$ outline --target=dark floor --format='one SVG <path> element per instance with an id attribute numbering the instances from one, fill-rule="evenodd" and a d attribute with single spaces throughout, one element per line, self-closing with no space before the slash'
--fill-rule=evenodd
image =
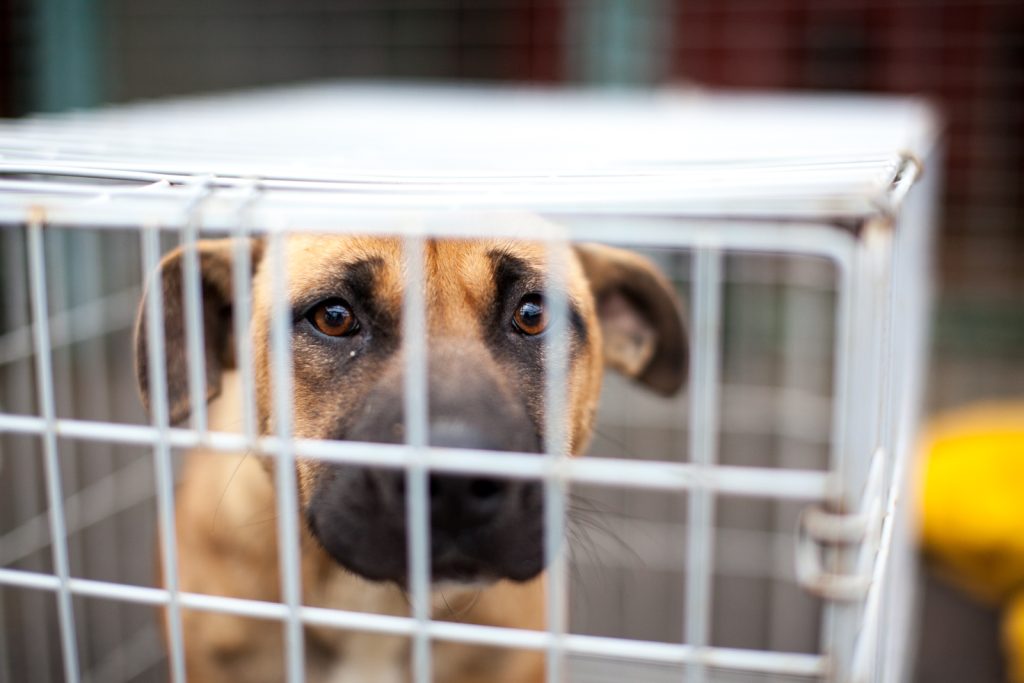
<path id="1" fill-rule="evenodd" d="M 999 644 L 999 612 L 995 609 L 978 605 L 961 592 L 933 574 L 927 572 L 921 619 L 921 632 L 914 680 L 918 683 L 1005 683 L 1006 676 Z"/>

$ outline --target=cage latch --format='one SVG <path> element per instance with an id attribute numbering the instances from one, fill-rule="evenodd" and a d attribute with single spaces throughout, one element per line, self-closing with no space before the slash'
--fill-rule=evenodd
<path id="1" fill-rule="evenodd" d="M 884 470 L 884 451 L 880 449 L 875 453 L 861 504 L 856 512 L 846 513 L 830 511 L 819 505 L 809 506 L 802 511 L 798 523 L 795 551 L 796 574 L 798 583 L 812 594 L 832 601 L 856 601 L 864 598 L 871 583 L 871 563 L 878 548 L 884 515 L 883 510 L 881 475 Z"/>

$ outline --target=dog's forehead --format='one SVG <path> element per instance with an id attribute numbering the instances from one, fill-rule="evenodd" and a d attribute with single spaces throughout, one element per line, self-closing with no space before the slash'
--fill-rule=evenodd
<path id="1" fill-rule="evenodd" d="M 370 264 L 374 297 L 379 299 L 399 301 L 402 296 L 408 272 L 401 238 L 336 235 L 297 235 L 289 236 L 285 250 L 290 294 L 294 297 L 306 292 L 322 290 L 363 264 Z M 536 273 L 543 273 L 548 261 L 548 249 L 543 243 L 519 240 L 476 239 L 468 240 L 429 240 L 424 250 L 424 277 L 432 294 L 458 298 L 473 297 L 488 291 L 493 280 L 496 258 L 505 256 L 514 258 Z"/>

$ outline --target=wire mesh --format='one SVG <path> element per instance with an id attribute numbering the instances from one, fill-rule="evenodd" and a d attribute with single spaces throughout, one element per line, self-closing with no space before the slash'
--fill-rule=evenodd
<path id="1" fill-rule="evenodd" d="M 202 128 L 221 113 L 249 129 L 238 114 L 248 100 L 226 99 L 112 113 L 111 117 L 9 126 L 3 136 L 25 156 L 5 162 L 0 214 L 5 222 L 5 258 L 16 264 L 27 243 L 31 267 L 6 270 L 4 395 L 0 424 L 4 447 L 3 486 L 11 492 L 2 530 L 4 617 L 38 633 L 60 632 L 61 651 L 40 658 L 64 663 L 68 680 L 183 679 L 188 637 L 175 615 L 187 610 L 280 621 L 283 677 L 306 681 L 312 629 L 391 635 L 411 644 L 406 663 L 412 681 L 437 680 L 441 642 L 546 652 L 548 680 L 600 680 L 620 670 L 634 680 L 763 680 L 816 679 L 836 673 L 900 668 L 900 653 L 874 649 L 882 622 L 911 624 L 880 595 L 909 570 L 905 535 L 895 540 L 903 509 L 895 506 L 919 398 L 924 272 L 928 219 L 918 207 L 907 225 L 898 192 L 915 178 L 909 162 L 871 135 L 928 140 L 930 122 L 918 105 L 852 102 L 844 121 L 863 115 L 871 152 L 843 161 L 858 141 L 844 140 L 836 153 L 776 158 L 776 149 L 835 121 L 830 108 L 787 141 L 772 140 L 762 159 L 729 163 L 725 150 L 664 171 L 649 159 L 639 173 L 631 156 L 576 178 L 535 179 L 449 171 L 432 180 L 402 173 L 390 182 L 364 177 L 346 180 L 327 150 L 314 177 L 249 173 L 263 162 L 240 164 L 235 140 L 211 148 L 203 169 L 189 174 L 183 160 L 195 149 L 158 136 L 149 142 L 168 156 L 124 145 L 124 130 L 158 128 L 169 110 Z M 294 278 L 284 259 L 289 237 L 311 231 L 321 234 L 402 235 L 405 239 L 404 339 L 425 339 L 423 250 L 430 242 L 488 236 L 541 241 L 554 264 L 569 241 L 599 240 L 643 250 L 670 277 L 687 310 L 693 369 L 685 397 L 659 400 L 609 377 L 590 457 L 568 459 L 555 429 L 546 456 L 429 446 L 425 347 L 406 345 L 405 444 L 368 444 L 297 437 L 292 427 L 291 311 L 283 295 Z M 250 330 L 235 321 L 242 399 L 230 430 L 213 426 L 212 410 L 193 409 L 191 427 L 169 426 L 162 390 L 150 424 L 136 404 L 125 346 L 132 318 L 117 310 L 136 299 L 159 254 L 178 239 L 183 246 L 188 356 L 199 359 L 205 347 L 198 238 L 232 235 L 235 255 L 246 254 L 250 235 L 266 240 L 274 297 L 269 380 L 256 373 Z M 461 623 L 434 609 L 429 594 L 429 475 L 440 472 L 545 480 L 550 568 L 546 631 Z M 402 615 L 306 603 L 294 462 L 301 459 L 406 470 L 409 500 L 410 609 Z M 228 461 L 250 451 L 273 457 L 281 586 L 277 598 L 193 593 L 177 581 L 173 480 L 190 448 Z M 827 545 L 829 526 L 810 528 L 824 555 L 808 594 L 793 559 L 802 538 L 792 530 L 808 504 L 844 513 L 880 508 L 853 549 Z M 93 615 L 75 599 L 166 607 L 168 660 L 159 636 L 123 611 L 94 618 L 118 632 L 116 641 L 95 644 Z M 44 279 L 75 269 L 94 281 L 88 297 L 48 309 Z M 7 670 L 50 680 L 24 635 L 5 637 Z M 109 574 L 78 565 L 60 548 L 66 541 L 87 559 L 95 540 L 86 533 L 109 524 L 104 554 L 119 559 Z M 565 399 L 559 334 L 548 336 L 547 404 L 551 415 Z M 115 405 L 97 415 L 83 400 L 54 401 L 89 380 L 103 382 Z M 124 449 L 125 457 L 92 469 L 59 447 L 62 443 Z M 55 592 L 60 617 L 27 617 L 23 593 Z M 564 546 L 559 529 L 577 523 L 582 512 L 605 537 Z M 252 314 L 250 264 L 243 255 L 231 274 L 244 313 Z M 267 149 L 310 154 L 315 137 L 266 139 Z M 205 406 L 207 371 L 189 363 L 191 405 Z M 82 260 L 55 247 L 84 233 L 99 245 Z M 259 424 L 255 395 L 269 381 L 274 423 Z M 58 347 L 70 350 L 65 382 L 54 382 L 49 363 Z M 325 91 L 314 120 L 327 120 L 334 104 L 362 98 Z M 88 345 L 98 342 L 110 377 L 90 377 Z M 569 112 L 563 124 L 586 126 L 589 104 L 563 100 Z M 162 578 L 120 559 L 151 557 L 160 548 Z M 869 582 L 853 599 L 835 593 L 845 575 Z M 35 159 L 44 138 L 67 154 L 57 162 Z M 869 487 L 871 456 L 883 446 L 879 485 Z M 159 289 L 151 286 L 147 315 L 159 326 Z M 35 369 L 37 396 L 14 389 Z M 62 465 L 87 474 L 79 480 L 57 479 Z M 162 368 L 160 343 L 152 342 L 150 365 Z M 547 274 L 555 293 L 564 274 L 555 266 Z M 622 122 L 619 110 L 587 131 Z M 898 321 L 895 300 L 918 312 Z M 787 114 L 814 103 L 775 103 Z M 497 112 L 501 94 L 475 105 Z M 34 326 L 21 314 L 29 289 Z M 41 445 L 46 469 L 28 465 Z M 253 109 L 278 97 L 253 95 Z M 873 236 L 871 225 L 905 244 Z M 535 163 L 542 166 L 558 152 L 547 150 Z M 218 163 L 232 172 L 210 174 Z"/>

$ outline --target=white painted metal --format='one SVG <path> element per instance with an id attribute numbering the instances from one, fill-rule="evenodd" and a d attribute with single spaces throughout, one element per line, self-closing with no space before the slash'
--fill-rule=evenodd
<path id="1" fill-rule="evenodd" d="M 304 639 L 299 613 L 302 602 L 301 577 L 301 565 L 299 557 L 299 523 L 297 480 L 295 468 L 295 454 L 292 445 L 292 382 L 291 339 L 292 311 L 284 295 L 274 297 L 271 315 L 271 332 L 270 337 L 274 415 L 274 430 L 280 441 L 275 452 L 275 487 L 282 603 L 287 607 L 285 626 L 285 670 L 287 683 L 301 683 L 305 680 Z M 275 292 L 288 292 L 288 275 L 284 255 L 284 235 L 279 231 L 269 235 L 267 247 L 272 286 Z"/>
<path id="2" fill-rule="evenodd" d="M 721 252 L 716 247 L 701 247 L 694 251 L 695 285 L 693 289 L 692 361 L 690 396 L 692 423 L 690 430 L 690 460 L 700 468 L 707 468 L 716 463 L 720 374 L 719 350 L 721 339 L 723 261 Z M 689 538 L 685 626 L 686 640 L 698 648 L 707 647 L 710 641 L 711 599 L 714 572 L 713 559 L 715 501 L 711 490 L 700 486 L 689 493 Z M 707 679 L 706 669 L 702 663 L 690 668 L 687 680 L 691 683 L 704 683 Z"/>
<path id="3" fill-rule="evenodd" d="M 58 581 L 58 609 L 65 678 L 76 682 L 80 672 L 73 605 L 71 598 L 67 536 L 61 480 L 57 436 L 53 427 L 56 417 L 54 398 L 52 359 L 49 335 L 42 222 L 38 216 L 28 216 L 29 264 L 34 331 L 37 380 L 40 412 L 48 428 L 42 433 L 45 462 L 46 482 L 54 572 Z"/>
<path id="4" fill-rule="evenodd" d="M 153 280 L 147 290 L 145 312 L 149 334 L 147 338 L 147 357 L 151 375 L 150 382 L 153 422 L 159 434 L 153 445 L 156 472 L 162 578 L 171 598 L 167 612 L 167 627 L 170 655 L 171 681 L 181 683 L 185 680 L 184 639 L 180 604 L 178 600 L 178 562 L 176 525 L 174 511 L 174 481 L 169 442 L 166 436 L 169 425 L 169 409 L 167 403 L 166 357 L 163 308 L 163 288 Z M 156 273 L 159 260 L 158 234 L 151 230 L 142 233 L 143 272 Z"/>
<path id="5" fill-rule="evenodd" d="M 171 678 L 184 681 L 180 609 L 196 609 L 282 620 L 289 683 L 304 680 L 303 624 L 412 636 L 412 681 L 431 681 L 431 642 L 450 641 L 544 650 L 549 681 L 566 680 L 572 658 L 600 657 L 636 673 L 671 664 L 674 680 L 731 680 L 723 672 L 850 681 L 903 681 L 909 639 L 914 568 L 910 549 L 906 473 L 923 380 L 928 234 L 935 193 L 910 190 L 920 170 L 910 154 L 928 161 L 937 134 L 931 113 L 919 102 L 878 98 L 812 98 L 691 94 L 619 95 L 532 91 L 470 91 L 320 86 L 141 105 L 0 124 L 0 228 L 29 223 L 34 326 L 0 336 L 0 363 L 31 357 L 27 342 L 33 332 L 41 403 L 39 416 L 0 411 L 0 434 L 38 434 L 46 447 L 49 528 L 38 518 L 4 536 L 0 556 L 11 562 L 53 542 L 54 574 L 0 567 L 0 586 L 57 593 L 66 680 L 79 682 L 72 595 L 168 607 Z M 568 459 L 559 429 L 548 433 L 547 456 L 431 448 L 426 439 L 426 358 L 422 345 L 406 348 L 406 445 L 362 444 L 294 439 L 290 429 L 289 313 L 282 297 L 275 301 L 271 340 L 276 425 L 258 437 L 252 395 L 255 382 L 245 320 L 249 299 L 247 236 L 267 235 L 275 291 L 283 291 L 288 275 L 280 255 L 289 231 L 404 235 L 410 281 L 404 304 L 404 339 L 424 338 L 422 278 L 423 240 L 442 237 L 501 236 L 544 241 L 555 265 L 568 239 L 683 250 L 693 257 L 689 463 L 630 459 Z M 235 332 L 246 399 L 240 434 L 206 430 L 202 363 L 190 366 L 194 429 L 168 427 L 164 392 L 154 391 L 154 426 L 58 417 L 48 356 L 56 344 L 125 327 L 128 319 L 92 320 L 84 333 L 74 322 L 91 319 L 87 305 L 52 320 L 46 306 L 42 233 L 55 226 L 139 232 L 148 270 L 155 264 L 162 231 L 181 231 L 184 237 L 188 350 L 200 359 L 203 333 L 195 241 L 201 232 L 237 236 L 234 285 L 242 300 Z M 721 372 L 727 259 L 737 252 L 818 256 L 832 265 L 836 298 L 830 459 L 826 470 L 738 466 L 719 463 Z M 548 631 L 538 632 L 459 624 L 429 618 L 427 476 L 432 470 L 545 479 L 549 561 Z M 568 487 L 582 485 L 684 493 L 689 498 L 684 643 L 580 635 L 570 630 L 564 530 Z M 401 468 L 407 472 L 411 615 L 406 618 L 310 607 L 301 603 L 294 458 Z M 215 451 L 256 450 L 276 457 L 282 604 L 182 592 L 176 578 L 170 450 L 200 446 Z M 797 548 L 797 574 L 806 589 L 825 598 L 820 653 L 807 654 L 715 646 L 713 631 L 717 501 L 728 496 L 808 503 Z M 68 566 L 65 500 L 57 467 L 57 439 L 146 446 L 155 454 L 165 589 L 73 577 Z M 565 353 L 555 333 L 548 340 L 547 404 L 554 414 L 564 402 Z M 120 504 L 99 487 L 78 492 L 66 502 L 111 514 Z M 148 320 L 157 330 L 159 294 L 152 293 Z M 152 342 L 150 367 L 161 368 L 162 343 Z M 549 275 L 555 292 L 564 272 L 555 266 Z M 554 295 L 549 306 L 565 307 L 564 296 Z"/>
<path id="6" fill-rule="evenodd" d="M 409 582 L 413 616 L 420 626 L 415 635 L 413 643 L 412 671 L 414 683 L 430 683 L 432 655 L 429 639 L 424 632 L 430 616 L 430 512 L 428 487 L 429 474 L 424 462 L 423 451 L 428 445 L 428 391 L 426 343 L 415 343 L 405 347 L 405 384 L 403 388 L 406 440 L 414 458 L 406 470 L 408 548 Z M 403 302 L 402 334 L 405 339 L 426 340 L 426 303 L 424 293 L 424 241 L 415 234 L 404 241 L 404 256 L 407 278 L 411 286 L 406 287 Z"/>
<path id="7" fill-rule="evenodd" d="M 569 458 L 568 436 L 564 423 L 546 416 L 544 440 L 545 458 L 547 466 L 544 491 L 545 500 L 544 521 L 545 527 L 544 550 L 548 565 L 546 612 L 548 631 L 552 638 L 546 659 L 546 676 L 548 681 L 564 681 L 567 673 L 565 638 L 568 631 L 568 567 L 565 537 L 567 522 L 567 482 L 564 475 Z M 566 282 L 569 253 L 565 237 L 548 243 L 547 255 L 548 263 L 546 301 L 550 323 L 544 345 L 545 359 L 545 409 L 548 416 L 566 415 L 569 388 L 568 373 L 567 311 Z"/>

